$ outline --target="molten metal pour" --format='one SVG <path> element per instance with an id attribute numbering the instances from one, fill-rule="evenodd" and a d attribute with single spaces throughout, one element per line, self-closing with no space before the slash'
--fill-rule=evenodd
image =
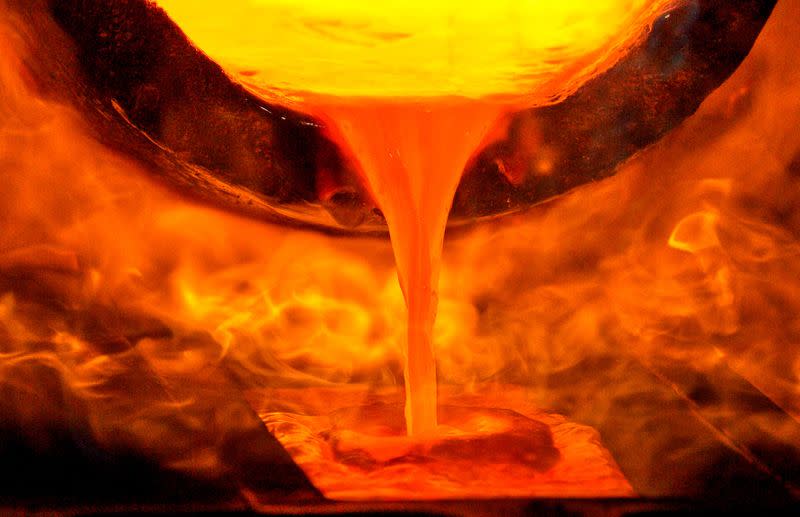
<path id="1" fill-rule="evenodd" d="M 392 360 L 394 334 L 363 323 L 396 298 L 388 322 L 403 310 L 401 296 L 368 272 L 363 256 L 380 257 L 381 246 L 326 241 L 320 236 L 285 237 L 282 232 L 184 203 L 143 181 L 138 169 L 96 143 L 71 110 L 42 99 L 25 82 L 24 38 L 5 40 L 0 41 L 10 60 L 2 63 L 0 78 L 11 118 L 0 119 L 10 157 L 3 168 L 26 171 L 9 179 L 13 194 L 2 202 L 12 221 L 2 232 L 0 312 L 4 385 L 24 388 L 31 398 L 19 398 L 23 421 L 36 423 L 41 415 L 30 401 L 51 376 L 88 402 L 87 416 L 99 441 L 116 442 L 118 416 L 128 415 L 132 440 L 171 468 L 224 473 L 227 447 L 189 447 L 194 457 L 155 447 L 163 434 L 213 437 L 207 416 L 235 396 L 222 396 L 207 365 L 238 363 L 250 383 L 271 386 L 275 370 L 290 365 L 287 384 L 317 375 L 315 383 L 364 381 L 368 385 L 391 384 L 381 367 Z M 745 101 L 751 97 L 772 108 L 770 122 L 798 116 L 792 102 L 752 94 L 746 77 L 734 96 L 730 90 L 712 103 L 711 120 L 695 119 L 688 134 L 719 136 L 732 121 L 749 121 L 701 160 L 686 159 L 693 167 L 680 167 L 667 145 L 645 161 L 647 171 L 632 170 L 617 183 L 592 187 L 566 199 L 540 219 L 510 221 L 503 233 L 476 233 L 460 245 L 469 255 L 450 269 L 472 279 L 468 295 L 457 281 L 445 279 L 439 370 L 452 385 L 469 386 L 477 378 L 532 385 L 544 378 L 579 421 L 599 422 L 605 436 L 616 436 L 615 451 L 637 478 L 639 494 L 672 494 L 673 478 L 702 479 L 704 463 L 686 469 L 683 458 L 705 458 L 703 442 L 652 422 L 690 425 L 693 417 L 670 418 L 671 414 L 643 375 L 628 392 L 626 361 L 581 362 L 595 353 L 618 353 L 627 346 L 692 405 L 690 413 L 704 415 L 703 403 L 716 410 L 714 393 L 671 381 L 654 359 L 665 350 L 710 370 L 726 359 L 796 415 L 796 396 L 769 374 L 771 366 L 746 357 L 774 353 L 782 375 L 796 375 L 797 360 L 765 326 L 795 332 L 781 306 L 795 307 L 796 240 L 784 228 L 796 228 L 777 204 L 758 196 L 768 190 L 794 200 L 798 166 L 792 139 L 773 138 L 769 146 L 774 167 L 754 184 L 742 161 L 755 158 L 740 143 L 754 141 Z M 439 428 L 443 440 L 409 440 L 402 433 L 421 419 L 402 417 L 402 396 L 380 391 L 344 402 L 346 389 L 273 392 L 269 400 L 297 401 L 299 412 L 271 406 L 260 413 L 305 468 L 368 478 L 361 492 L 342 497 L 364 497 L 399 470 L 416 480 L 443 458 L 452 478 L 479 460 L 457 463 L 473 451 L 489 449 L 483 459 L 496 462 L 497 486 L 507 483 L 505 446 L 528 456 L 534 471 L 513 478 L 532 479 L 553 460 L 553 445 L 562 453 L 581 443 L 554 416 L 524 410 L 517 399 L 480 394 L 474 399 L 442 394 Z M 426 168 L 409 134 L 446 123 L 422 109 L 399 115 L 391 104 L 372 107 L 393 127 L 414 127 L 413 131 L 368 130 L 374 121 L 355 108 L 318 104 L 335 122 L 351 119 L 338 141 L 354 149 L 372 192 L 386 212 L 417 213 L 417 220 L 391 219 L 396 260 L 409 309 L 413 306 L 410 285 L 418 284 L 422 310 L 408 312 L 423 330 L 432 325 L 439 232 L 431 222 L 441 215 L 445 195 L 437 192 L 427 220 L 419 182 Z M 125 327 L 134 309 L 167 321 L 150 329 L 114 329 L 119 313 L 104 314 L 95 304 L 121 305 Z M 564 458 L 538 480 L 557 481 L 548 495 L 568 494 L 561 481 L 582 495 L 613 494 L 594 484 L 580 492 L 574 471 L 559 479 L 553 474 L 568 464 Z M 746 460 L 772 475 L 759 450 L 738 447 L 744 433 L 719 432 Z M 152 401 L 141 403 L 120 377 L 167 386 L 168 395 L 151 389 Z M 669 450 L 690 451 L 681 457 L 648 450 L 652 465 L 639 458 L 639 445 L 665 435 Z M 189 426 L 165 426 L 159 412 L 135 412 L 140 406 L 192 416 Z M 671 162 L 675 177 L 690 186 L 654 185 L 651 173 Z M 574 464 L 591 465 L 590 456 L 608 460 L 612 487 L 628 487 L 602 449 Z M 381 153 L 380 139 L 421 163 L 411 167 Z M 502 311 L 501 329 L 487 337 L 477 320 L 492 322 L 492 311 Z M 336 493 L 347 492 L 346 480 L 320 477 L 314 481 Z M 401 179 L 406 192 L 377 187 L 384 175 Z M 426 493 L 472 495 L 486 484 L 449 491 L 428 487 Z M 303 462 L 299 455 L 319 444 L 321 462 Z M 769 64 L 790 58 L 775 47 L 762 53 Z M 483 129 L 492 123 L 489 115 L 460 119 Z M 677 154 L 702 154 L 690 137 Z M 37 365 L 53 365 L 54 376 L 35 375 Z M 241 407 L 230 411 L 228 426 L 240 424 Z M 265 253 L 265 242 L 284 244 L 281 253 Z M 154 93 L 145 88 L 137 99 L 145 106 Z M 436 414 L 429 403 L 421 413 L 429 423 Z M 30 245 L 38 236 L 61 247 Z M 64 181 L 55 184 L 52 170 L 64 170 Z M 430 336 L 422 332 L 423 352 L 430 351 Z M 780 136 L 780 130 L 762 129 L 754 134 Z M 542 246 L 530 250 L 530 235 L 542 240 Z M 553 444 L 537 422 L 551 426 Z M 695 349 L 687 352 L 686 340 L 708 346 Z M 704 422 L 722 428 L 717 413 Z M 498 412 L 497 407 L 514 407 L 520 414 Z M 58 413 L 61 398 L 46 398 Z M 741 196 L 753 195 L 760 203 L 744 203 Z M 783 303 L 761 304 L 760 295 Z M 142 363 L 156 374 L 141 376 Z M 497 257 L 517 262 L 508 269 Z M 421 497 L 412 485 L 405 496 Z M 526 437 L 506 432 L 525 428 Z M 67 142 L 63 134 L 83 135 Z M 52 153 L 60 167 L 46 161 Z M 300 255 L 314 264 L 298 264 Z"/>
<path id="2" fill-rule="evenodd" d="M 343 143 L 351 148 L 359 160 L 373 195 L 384 213 L 389 227 L 399 279 L 408 310 L 405 381 L 406 401 L 405 417 L 408 435 L 430 435 L 436 431 L 437 415 L 436 371 L 432 338 L 438 300 L 437 291 L 444 232 L 453 196 L 465 163 L 503 109 L 503 105 L 484 102 L 423 103 L 381 101 L 362 103 L 347 103 L 319 108 L 320 112 L 335 120 L 343 135 Z"/>
<path id="3" fill-rule="evenodd" d="M 409 436 L 432 434 L 437 427 L 436 374 L 432 336 L 437 307 L 437 291 L 442 243 L 452 200 L 467 161 L 501 115 L 563 96 L 617 60 L 653 20 L 670 1 L 608 0 L 589 6 L 577 1 L 551 5 L 524 3 L 510 10 L 487 3 L 466 10 L 447 2 L 421 2 L 416 7 L 383 11 L 365 2 L 350 2 L 332 8 L 327 2 L 306 2 L 296 11 L 277 2 L 263 6 L 241 4 L 221 25 L 213 22 L 215 6 L 197 9 L 197 2 L 163 0 L 159 2 L 200 48 L 273 100 L 326 119 L 340 132 L 339 143 L 353 152 L 372 195 L 385 216 L 389 228 L 400 281 L 408 311 L 405 356 L 406 423 Z M 240 36 L 250 26 L 270 37 L 242 40 Z M 315 27 L 326 22 L 325 31 L 308 31 L 305 27 Z M 253 55 L 263 56 L 263 62 L 253 62 Z M 468 44 L 471 53 L 458 48 Z M 284 76 L 273 77 L 278 69 Z"/>

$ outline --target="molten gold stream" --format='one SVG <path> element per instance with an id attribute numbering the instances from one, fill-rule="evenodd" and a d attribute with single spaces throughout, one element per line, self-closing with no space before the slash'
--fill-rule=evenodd
<path id="1" fill-rule="evenodd" d="M 437 289 L 444 232 L 451 203 L 465 163 L 501 111 L 503 106 L 482 102 L 406 102 L 374 101 L 323 106 L 319 110 L 336 121 L 344 139 L 358 158 L 374 197 L 385 215 L 389 228 L 400 283 L 408 310 L 405 377 L 406 405 L 405 414 L 408 435 L 430 434 L 436 431 L 437 418 L 436 372 L 432 337 L 437 308 Z"/>
<path id="2" fill-rule="evenodd" d="M 372 2 L 353 0 L 332 3 L 325 1 L 285 2 L 281 0 L 237 2 L 222 16 L 214 2 L 163 0 L 158 2 L 200 48 L 268 98 L 328 119 L 339 129 L 338 141 L 353 151 L 375 200 L 386 217 L 408 314 L 405 353 L 406 426 L 409 436 L 431 434 L 437 428 L 436 369 L 432 336 L 436 313 L 441 251 L 448 212 L 465 163 L 503 113 L 565 95 L 620 56 L 668 1 L 610 0 L 599 2 L 480 2 L 465 8 L 451 2 L 421 1 L 376 8 Z"/>

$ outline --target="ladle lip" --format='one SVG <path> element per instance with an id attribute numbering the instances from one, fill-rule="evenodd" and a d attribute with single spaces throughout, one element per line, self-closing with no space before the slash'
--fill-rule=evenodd
<path id="1" fill-rule="evenodd" d="M 243 88 L 192 44 L 162 10 L 147 0 L 4 0 L 27 27 L 31 74 L 41 91 L 76 105 L 85 116 L 99 141 L 134 158 L 163 183 L 180 194 L 212 206 L 272 223 L 310 229 L 336 235 L 388 236 L 381 213 L 365 202 L 366 215 L 358 225 L 343 226 L 315 196 L 313 177 L 319 155 L 325 156 L 327 168 L 347 177 L 348 163 L 327 138 L 319 120 L 269 103 Z M 655 142 L 695 112 L 703 100 L 734 72 L 749 53 L 777 0 L 681 0 L 657 19 L 645 36 L 608 70 L 588 80 L 574 94 L 553 104 L 521 111 L 510 116 L 508 137 L 476 151 L 459 183 L 448 223 L 449 233 L 544 203 L 579 186 L 613 175 L 624 161 Z M 526 175 L 518 185 L 509 182 L 497 165 L 516 162 L 518 167 L 531 167 L 529 158 L 540 150 L 523 149 L 521 134 L 536 131 L 538 145 L 552 156 L 548 175 Z M 204 148 L 216 146 L 226 153 L 231 145 L 225 142 L 239 142 L 247 158 L 268 181 L 266 185 L 241 181 L 242 172 Z M 184 137 L 189 149 L 175 149 L 175 136 L 165 135 L 156 120 L 161 109 L 181 110 L 187 120 Z M 265 151 L 262 140 L 265 134 L 272 135 Z"/>

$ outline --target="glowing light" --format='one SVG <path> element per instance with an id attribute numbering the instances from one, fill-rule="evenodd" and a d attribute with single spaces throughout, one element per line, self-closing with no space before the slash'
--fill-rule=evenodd
<path id="1" fill-rule="evenodd" d="M 100 443 L 116 446 L 121 438 L 162 464 L 186 469 L 193 475 L 228 474 L 224 448 L 249 413 L 219 394 L 226 377 L 213 375 L 222 346 L 211 337 L 222 328 L 231 340 L 226 364 L 249 386 L 299 386 L 315 415 L 331 410 L 302 387 L 363 382 L 342 405 L 363 405 L 369 388 L 400 385 L 398 342 L 404 307 L 391 267 L 391 251 L 384 242 L 340 239 L 270 227 L 188 203 L 146 180 L 147 172 L 96 142 L 76 112 L 36 93 L 23 79 L 21 62 L 30 62 L 23 37 L 0 16 L 0 90 L 4 94 L 0 127 L 5 190 L 0 202 L 5 224 L 0 225 L 0 272 L 4 280 L 0 301 L 0 385 L 15 395 L 4 399 L 4 421 L 64 423 L 64 411 L 91 429 Z M 795 209 L 800 200 L 796 165 L 797 139 L 787 137 L 799 123 L 800 54 L 790 52 L 800 26 L 800 4 L 779 1 L 777 17 L 744 70 L 707 100 L 694 120 L 626 166 L 615 179 L 576 191 L 536 216 L 508 219 L 464 235 L 446 250 L 440 290 L 442 313 L 437 326 L 439 380 L 457 392 L 477 393 L 470 404 L 498 407 L 498 401 L 473 388 L 496 382 L 517 385 L 521 395 L 507 405 L 525 414 L 522 403 L 600 389 L 609 406 L 637 399 L 643 387 L 638 379 L 600 377 L 587 358 L 612 352 L 616 356 L 684 355 L 698 365 L 725 361 L 794 416 L 800 418 L 800 354 L 795 346 L 800 308 L 800 220 Z M 665 450 L 684 441 L 676 426 L 659 425 L 616 444 L 617 450 L 635 450 L 643 468 L 652 460 L 654 474 L 672 479 L 677 473 L 658 469 Z M 108 350 L 92 329 L 138 320 L 141 313 L 167 324 L 173 335 L 142 339 L 136 346 Z M 586 464 L 578 461 L 552 495 L 598 496 L 608 487 L 587 482 Z M 322 445 L 303 417 L 279 423 L 275 434 L 296 432 L 298 450 L 312 460 Z M 730 125 L 720 128 L 729 98 L 750 85 L 752 108 Z M 663 414 L 663 406 L 654 403 L 620 419 L 619 427 L 638 428 Z M 31 242 L 43 242 L 74 254 L 59 270 L 45 248 L 32 253 Z M 372 485 L 349 496 L 370 499 L 387 480 L 377 476 Z M 559 439 L 571 450 L 582 448 L 569 425 Z M 577 401 L 578 413 L 602 416 L 606 409 Z M 422 463 L 412 478 L 395 475 L 388 482 L 412 481 L 429 476 Z M 762 412 L 741 413 L 742 423 L 761 425 Z M 714 411 L 730 411 L 724 398 L 712 403 Z M 470 496 L 491 495 L 482 486 L 464 492 Z M 150 369 L 167 392 L 152 389 Z M 600 442 L 596 432 L 583 428 L 587 441 Z M 553 372 L 569 382 L 547 384 Z M 271 399 L 291 406 L 291 396 Z M 328 478 L 346 489 L 347 479 Z M 296 314 L 314 316 L 300 325 Z M 767 429 L 781 439 L 781 428 Z"/>
<path id="2" fill-rule="evenodd" d="M 198 46 L 249 85 L 286 103 L 290 97 L 297 108 L 333 120 L 329 127 L 338 126 L 340 144 L 353 150 L 374 198 L 386 216 L 408 313 L 405 380 L 407 397 L 406 418 L 409 434 L 424 434 L 436 431 L 436 374 L 432 336 L 438 301 L 437 291 L 442 243 L 449 209 L 465 162 L 501 115 L 512 105 L 532 105 L 571 91 L 581 81 L 624 52 L 624 45 L 643 32 L 642 26 L 665 2 L 610 0 L 602 2 L 481 2 L 466 9 L 452 2 L 422 1 L 377 6 L 372 2 L 350 0 L 335 2 L 242 1 L 221 12 L 215 4 L 167 0 L 158 2 Z M 453 102 L 450 97 L 492 97 L 493 101 Z M 549 168 L 545 161 L 538 167 L 545 175 Z"/>
<path id="3" fill-rule="evenodd" d="M 197 46 L 247 83 L 271 91 L 324 94 L 339 96 L 458 96 L 477 97 L 500 94 L 553 95 L 566 86 L 561 78 L 550 88 L 547 83 L 560 75 L 580 76 L 606 61 L 613 60 L 615 50 L 630 43 L 640 32 L 640 24 L 665 4 L 667 0 L 615 0 L 583 1 L 501 0 L 464 3 L 447 0 L 420 0 L 377 2 L 369 0 L 243 0 L 221 3 L 216 0 L 157 0 Z"/>

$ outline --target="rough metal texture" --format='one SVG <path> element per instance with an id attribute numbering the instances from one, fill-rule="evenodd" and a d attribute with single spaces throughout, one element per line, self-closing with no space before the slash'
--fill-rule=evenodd
<path id="1" fill-rule="evenodd" d="M 327 170 L 333 201 L 351 202 L 353 195 L 366 199 L 359 181 L 345 166 L 336 146 L 325 137 L 323 125 L 305 115 L 264 102 L 229 79 L 222 69 L 194 47 L 162 10 L 146 0 L 38 0 L 31 5 L 23 1 L 19 6 L 29 28 L 37 35 L 32 45 L 31 71 L 42 91 L 77 105 L 102 142 L 137 159 L 152 174 L 182 194 L 216 206 L 275 222 L 337 226 L 338 207 L 320 201 L 318 170 Z"/>
<path id="2" fill-rule="evenodd" d="M 457 218 L 478 218 L 523 208 L 544 201 L 581 185 L 613 175 L 618 166 L 638 151 L 655 142 L 697 110 L 703 100 L 732 74 L 748 53 L 775 5 L 775 0 L 691 0 L 681 3 L 658 19 L 645 39 L 610 70 L 588 82 L 572 96 L 557 104 L 529 110 L 515 115 L 511 123 L 508 138 L 492 145 L 481 152 L 467 169 L 459 187 L 451 215 Z M 521 179 L 515 185 L 508 177 Z"/>

